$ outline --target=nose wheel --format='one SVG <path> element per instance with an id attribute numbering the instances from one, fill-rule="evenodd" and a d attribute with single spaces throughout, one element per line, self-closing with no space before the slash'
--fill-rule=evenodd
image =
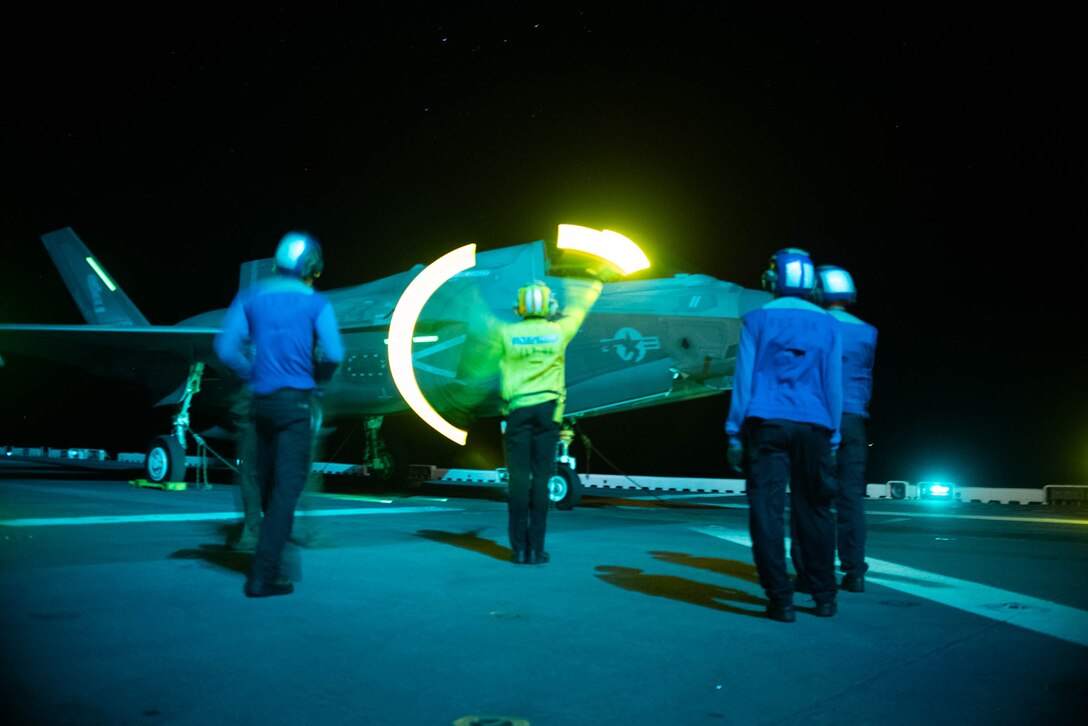
<path id="1" fill-rule="evenodd" d="M 153 439 L 149 446 L 145 461 L 145 474 L 148 481 L 157 484 L 161 484 L 184 481 L 186 462 L 185 452 L 180 443 L 171 435 L 161 435 Z"/>
<path id="2" fill-rule="evenodd" d="M 583 488 L 576 472 L 564 463 L 559 463 L 555 474 L 550 478 L 548 486 L 550 500 L 555 503 L 556 508 L 560 510 L 572 510 L 581 499 Z"/>
<path id="3" fill-rule="evenodd" d="M 192 399 L 199 390 L 204 367 L 204 362 L 194 362 L 190 367 L 189 376 L 181 392 L 178 408 L 173 420 L 174 428 L 174 435 L 163 435 L 155 437 L 150 443 L 145 457 L 144 468 L 147 480 L 152 483 L 159 484 L 184 481 L 186 465 L 185 445 L 186 435 L 189 425 L 189 411 Z"/>

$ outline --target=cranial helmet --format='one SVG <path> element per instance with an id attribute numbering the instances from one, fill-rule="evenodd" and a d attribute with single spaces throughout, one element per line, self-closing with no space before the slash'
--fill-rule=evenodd
<path id="1" fill-rule="evenodd" d="M 278 244 L 275 255 L 275 265 L 278 270 L 302 278 L 319 276 L 323 270 L 323 257 L 321 247 L 317 240 L 307 232 L 293 231 L 286 234 Z"/>
<path id="2" fill-rule="evenodd" d="M 816 285 L 816 276 L 814 264 L 806 251 L 798 248 L 783 248 L 774 253 L 770 258 L 769 267 L 763 274 L 761 280 L 763 289 L 773 293 L 777 296 L 792 296 L 807 297 L 811 295 Z"/>
<path id="3" fill-rule="evenodd" d="M 856 302 L 856 288 L 851 274 L 841 267 L 830 265 L 820 265 L 816 270 L 818 277 L 816 296 L 821 303 L 836 302 L 851 303 Z"/>
<path id="4" fill-rule="evenodd" d="M 547 285 L 540 281 L 534 281 L 534 283 L 518 289 L 517 302 L 515 309 L 518 315 L 522 317 L 545 317 L 554 313 L 557 308 L 557 303 Z"/>

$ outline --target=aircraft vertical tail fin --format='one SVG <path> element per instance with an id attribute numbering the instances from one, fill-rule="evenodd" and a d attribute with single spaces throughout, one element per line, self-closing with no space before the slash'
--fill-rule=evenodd
<path id="1" fill-rule="evenodd" d="M 240 264 L 239 273 L 239 290 L 252 286 L 261 280 L 275 275 L 274 258 L 265 258 L 244 262 Z"/>
<path id="2" fill-rule="evenodd" d="M 88 324 L 115 327 L 127 327 L 148 326 L 148 321 L 120 288 L 111 278 L 72 229 L 68 227 L 45 234 L 41 238 L 64 282 Z"/>

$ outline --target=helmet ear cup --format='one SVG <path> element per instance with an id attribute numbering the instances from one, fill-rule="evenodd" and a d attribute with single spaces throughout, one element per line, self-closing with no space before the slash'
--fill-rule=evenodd
<path id="1" fill-rule="evenodd" d="M 299 276 L 303 278 L 319 276 L 323 271 L 323 258 L 320 249 L 315 245 L 307 250 L 299 261 L 297 268 Z"/>
<path id="2" fill-rule="evenodd" d="M 778 276 L 774 269 L 768 269 L 762 274 L 761 281 L 762 289 L 768 292 L 775 292 Z"/>

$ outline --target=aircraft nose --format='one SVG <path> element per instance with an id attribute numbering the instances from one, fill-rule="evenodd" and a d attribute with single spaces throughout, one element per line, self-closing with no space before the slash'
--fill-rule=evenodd
<path id="1" fill-rule="evenodd" d="M 667 331 L 662 341 L 662 345 L 673 362 L 675 368 L 683 377 L 702 382 L 733 375 L 737 350 L 735 341 L 739 339 L 739 321 L 735 318 L 722 317 L 688 318 L 679 317 L 669 322 Z"/>
<path id="2" fill-rule="evenodd" d="M 733 375 L 735 368 L 735 353 L 731 356 L 716 356 L 706 355 L 699 361 L 689 360 L 683 363 L 678 362 L 674 368 L 678 377 L 689 378 L 702 382 Z"/>

